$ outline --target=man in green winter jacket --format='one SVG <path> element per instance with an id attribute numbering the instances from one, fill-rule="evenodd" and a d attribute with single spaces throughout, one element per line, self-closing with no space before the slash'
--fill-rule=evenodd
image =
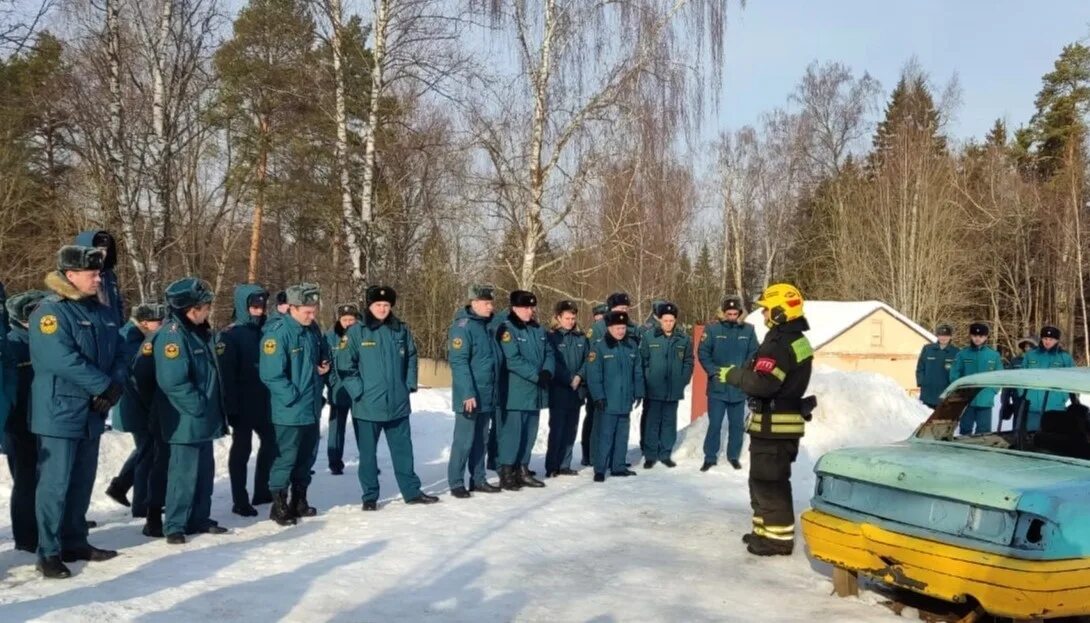
<path id="1" fill-rule="evenodd" d="M 645 333 L 640 343 L 640 353 L 646 387 L 644 394 L 647 419 L 644 435 L 644 469 L 651 469 L 658 460 L 670 468 L 677 466 L 671 459 L 672 450 L 676 442 L 678 402 L 684 397 L 684 390 L 691 380 L 694 366 L 694 359 L 691 339 L 677 329 L 678 307 L 672 303 L 663 301 L 657 308 L 657 327 Z"/>
<path id="2" fill-rule="evenodd" d="M 977 373 L 994 371 L 1004 369 L 1003 359 L 996 350 L 986 343 L 989 336 L 989 326 L 978 321 L 969 326 L 970 345 L 958 352 L 950 371 L 950 381 L 953 382 L 962 377 Z M 964 410 L 959 421 L 959 434 L 964 435 L 988 433 L 992 430 L 992 414 L 996 393 L 995 389 L 984 388 L 978 392 L 972 402 Z"/>
<path id="3" fill-rule="evenodd" d="M 273 500 L 268 485 L 271 467 L 276 454 L 276 439 L 272 424 L 269 393 L 259 374 L 263 331 L 267 321 L 265 316 L 269 294 L 265 288 L 256 284 L 243 284 L 235 287 L 233 299 L 233 322 L 221 331 L 218 337 L 217 349 L 224 386 L 224 399 L 227 421 L 232 430 L 232 440 L 229 458 L 229 470 L 232 498 L 232 513 L 246 517 L 258 516 L 256 505 L 269 503 Z M 247 489 L 248 465 L 252 450 L 252 439 L 256 432 L 260 441 L 254 473 L 254 491 L 252 502 Z"/>
<path id="4" fill-rule="evenodd" d="M 328 467 L 332 475 L 342 475 L 344 468 L 343 456 L 345 443 L 346 426 L 352 404 L 352 397 L 346 384 L 351 378 L 358 375 L 358 371 L 353 364 L 349 345 L 348 330 L 357 323 L 360 317 L 359 308 L 353 304 L 342 304 L 337 307 L 337 320 L 331 329 L 324 334 L 327 346 L 330 350 L 332 358 L 330 373 L 326 377 L 330 407 L 327 446 Z M 357 426 L 353 418 L 352 427 L 355 432 Z"/>
<path id="5" fill-rule="evenodd" d="M 950 383 L 950 371 L 960 349 L 951 344 L 952 328 L 949 324 L 940 324 L 935 331 L 937 342 L 925 345 L 922 349 L 918 359 L 916 370 L 916 382 L 920 390 L 920 401 L 925 405 L 933 409 L 938 405 L 939 397 Z"/>
<path id="6" fill-rule="evenodd" d="M 30 358 L 35 374 L 32 384 L 31 432 L 38 436 L 38 481 L 35 504 L 38 529 L 38 570 L 47 578 L 68 578 L 71 573 L 63 563 L 81 560 L 102 561 L 116 557 L 116 552 L 89 546 L 86 515 L 97 470 L 100 439 L 109 410 L 120 400 L 126 377 L 126 363 L 122 355 L 121 339 L 114 311 L 98 300 L 105 254 L 97 248 L 67 245 L 58 252 L 58 270 L 47 275 L 44 283 L 52 292 L 30 316 Z"/>
<path id="7" fill-rule="evenodd" d="M 501 490 L 486 481 L 485 461 L 488 427 L 499 407 L 503 355 L 490 324 L 493 319 L 494 287 L 490 285 L 475 285 L 470 288 L 468 305 L 458 311 L 448 333 L 448 359 L 452 374 L 452 403 L 455 413 L 455 424 L 448 469 L 448 483 L 455 498 L 469 498 L 472 492 L 496 493 Z M 469 488 L 465 486 L 465 473 L 468 464 L 470 475 Z"/>
<path id="8" fill-rule="evenodd" d="M 759 343 L 753 326 L 744 321 L 745 308 L 741 296 L 729 295 L 722 299 L 716 322 L 709 322 L 706 326 L 698 347 L 698 358 L 707 377 L 708 415 L 708 427 L 703 445 L 704 459 L 701 471 L 706 472 L 716 465 L 722 441 L 722 426 L 725 416 L 728 426 L 726 456 L 730 465 L 736 470 L 742 467 L 740 459 L 744 441 L 747 397 L 741 389 L 720 379 L 719 371 L 732 366 L 741 366 L 756 353 Z"/>
<path id="9" fill-rule="evenodd" d="M 501 488 L 515 491 L 524 486 L 540 488 L 546 486 L 530 474 L 529 463 L 538 431 L 540 410 L 548 406 L 548 392 L 555 369 L 555 359 L 547 341 L 545 331 L 533 318 L 537 305 L 536 296 L 528 291 L 516 290 L 510 293 L 510 312 L 501 324 L 497 334 L 504 357 L 505 372 L 501 379 L 501 394 L 506 398 L 499 428 L 499 453 Z"/>
<path id="10" fill-rule="evenodd" d="M 349 329 L 348 334 L 351 356 L 359 375 L 359 386 L 349 388 L 353 397 L 352 416 L 356 420 L 359 461 L 358 474 L 362 490 L 363 511 L 376 511 L 379 492 L 377 445 L 380 435 L 385 434 L 397 483 L 406 504 L 428 504 L 439 502 L 438 498 L 421 491 L 421 481 L 415 472 L 410 421 L 411 408 L 410 394 L 417 391 L 418 353 L 409 328 L 392 313 L 396 300 L 396 291 L 388 286 L 370 286 L 366 292 L 366 311 L 363 320 Z"/>
<path id="11" fill-rule="evenodd" d="M 585 400 L 585 413 L 580 434 L 580 441 L 582 452 L 581 465 L 586 466 L 591 466 L 594 443 L 593 426 L 595 417 L 594 402 L 587 390 Z M 605 303 L 595 305 L 592 309 L 591 325 L 593 326 L 603 319 L 610 310 Z"/>
<path id="12" fill-rule="evenodd" d="M 30 315 L 49 293 L 41 290 L 32 290 L 15 295 L 6 301 L 5 311 L 10 319 L 10 329 L 7 336 L 7 355 L 10 361 L 9 371 L 16 382 L 13 394 L 14 402 L 3 433 L 3 447 L 12 481 L 10 506 L 11 526 L 15 549 L 31 553 L 36 552 L 38 540 L 35 513 L 35 490 L 37 486 L 38 439 L 30 430 L 31 402 L 31 387 L 33 383 L 34 372 L 30 359 L 28 323 Z M 5 319 L 0 313 L 0 323 Z"/>
<path id="13" fill-rule="evenodd" d="M 122 398 L 113 412 L 113 429 L 119 432 L 126 432 L 132 435 L 134 448 L 118 474 L 106 489 L 106 494 L 123 506 L 131 506 L 132 517 L 142 518 L 147 516 L 148 506 L 147 494 L 150 471 L 154 453 L 154 443 L 149 424 L 149 405 L 140 401 L 131 372 L 132 362 L 139 356 L 146 338 L 158 330 L 166 316 L 166 307 L 160 304 L 139 304 L 132 309 L 132 317 L 121 329 L 124 347 L 122 355 L 129 364 L 130 371 Z M 126 495 L 131 487 L 134 498 L 129 502 Z"/>
<path id="14" fill-rule="evenodd" d="M 171 283 L 165 292 L 170 312 L 164 326 L 152 337 L 157 391 L 153 405 L 162 437 L 170 446 L 163 530 L 169 544 L 185 544 L 185 534 L 205 533 L 220 534 L 227 532 L 211 519 L 211 502 L 215 472 L 212 442 L 226 433 L 221 379 L 213 332 L 208 322 L 214 293 L 207 282 L 189 276 Z"/>
<path id="15" fill-rule="evenodd" d="M 1061 332 L 1056 326 L 1047 325 L 1041 328 L 1039 345 L 1025 354 L 1021 365 L 1022 369 L 1050 369 L 1076 367 L 1072 356 L 1060 346 Z M 1026 430 L 1039 431 L 1042 414 L 1046 411 L 1061 411 L 1066 409 L 1068 394 L 1061 392 L 1047 392 L 1043 390 L 1032 390 L 1027 393 L 1028 405 Z"/>
<path id="16" fill-rule="evenodd" d="M 270 471 L 269 488 L 274 498 L 269 518 L 281 525 L 294 525 L 300 517 L 316 516 L 316 510 L 307 502 L 307 491 L 311 481 L 311 468 L 319 439 L 319 423 L 323 400 L 324 377 L 330 370 L 330 354 L 319 332 L 312 329 L 320 301 L 320 291 L 317 285 L 304 283 L 286 289 L 287 313 L 267 326 L 263 338 L 259 369 L 260 378 L 269 390 L 273 425 L 275 433 L 277 452 Z M 290 503 L 288 497 L 289 485 L 291 490 Z"/>
<path id="17" fill-rule="evenodd" d="M 645 383 L 638 345 L 632 336 L 628 335 L 628 327 L 631 322 L 627 312 L 613 311 L 605 317 L 606 333 L 604 338 L 592 343 L 587 358 L 588 388 L 596 404 L 596 416 L 595 431 L 599 437 L 594 466 L 594 482 L 604 482 L 607 468 L 615 476 L 624 477 L 637 475 L 626 464 L 631 412 L 634 407 L 638 407 L 644 395 Z"/>
<path id="18" fill-rule="evenodd" d="M 580 410 L 586 394 L 585 385 L 585 362 L 590 343 L 576 324 L 578 309 L 573 301 L 563 300 L 556 304 L 553 326 L 547 333 L 547 338 L 554 355 L 555 370 L 549 390 L 549 432 L 545 466 L 547 478 L 562 475 L 572 476 L 578 473 L 571 468 L 573 448 L 579 425 Z"/>

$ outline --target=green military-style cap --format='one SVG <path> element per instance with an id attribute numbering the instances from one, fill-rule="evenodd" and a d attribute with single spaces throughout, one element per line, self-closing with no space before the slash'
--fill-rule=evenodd
<path id="1" fill-rule="evenodd" d="M 36 308 L 43 298 L 49 296 L 49 292 L 41 290 L 30 290 L 18 294 L 8 299 L 5 305 L 11 319 L 24 326 L 28 324 L 30 316 Z"/>
<path id="2" fill-rule="evenodd" d="M 605 315 L 610 311 L 609 307 L 605 304 L 596 304 L 592 309 L 592 315 Z"/>
<path id="3" fill-rule="evenodd" d="M 320 302 L 320 289 L 317 284 L 309 283 L 303 283 L 291 286 L 286 289 L 286 301 L 289 305 L 298 306 L 305 306 L 318 305 Z"/>
<path id="4" fill-rule="evenodd" d="M 182 310 L 204 304 L 211 303 L 214 298 L 214 293 L 211 286 L 207 281 L 194 277 L 186 277 L 173 282 L 166 288 L 166 297 L 167 303 L 171 308 Z"/>
<path id="5" fill-rule="evenodd" d="M 74 245 L 66 245 L 59 250 L 57 256 L 57 270 L 62 271 L 101 270 L 104 266 L 106 255 L 105 250 L 99 248 Z"/>
<path id="6" fill-rule="evenodd" d="M 468 290 L 468 297 L 470 301 L 475 300 L 495 300 L 495 286 L 490 284 L 472 284 Z"/>

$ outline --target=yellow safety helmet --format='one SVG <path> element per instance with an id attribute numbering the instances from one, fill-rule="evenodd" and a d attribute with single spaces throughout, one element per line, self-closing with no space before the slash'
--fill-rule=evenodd
<path id="1" fill-rule="evenodd" d="M 782 324 L 803 316 L 803 299 L 801 294 L 795 286 L 784 283 L 780 283 L 769 286 L 764 291 L 756 302 L 757 306 L 767 309 L 770 313 L 769 318 L 772 324 Z"/>

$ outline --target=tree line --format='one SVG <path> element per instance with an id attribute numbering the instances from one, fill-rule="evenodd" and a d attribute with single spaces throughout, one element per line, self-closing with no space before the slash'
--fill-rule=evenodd
<path id="1" fill-rule="evenodd" d="M 130 301 L 158 299 L 169 280 L 188 273 L 209 279 L 219 295 L 215 321 L 228 323 L 232 286 L 255 280 L 273 288 L 304 280 L 320 283 L 326 302 L 358 301 L 366 284 L 385 283 L 399 289 L 398 313 L 414 327 L 423 356 L 444 357 L 445 331 L 470 282 L 533 289 L 545 303 L 566 297 L 580 304 L 584 318 L 608 291 L 629 291 L 642 315 L 655 297 L 676 301 L 689 325 L 711 316 L 724 292 L 751 298 L 772 280 L 795 280 L 808 298 L 882 299 L 923 324 L 988 320 L 1004 345 L 1048 322 L 1058 324 L 1076 355 L 1086 360 L 1085 131 L 1090 89 L 1090 52 L 1081 44 L 1068 45 L 1042 82 L 1035 115 L 1011 131 L 1002 119 L 981 139 L 958 143 L 946 134 L 957 100 L 956 85 L 937 90 L 922 68 L 911 62 L 887 95 L 875 78 L 838 63 L 812 64 L 786 99 L 755 126 L 721 132 L 710 147 L 704 139 L 718 108 L 729 14 L 744 8 L 727 0 L 620 0 L 608 3 L 561 0 L 249 0 L 236 8 L 224 0 L 104 0 L 88 3 L 42 2 L 37 10 L 0 11 L 0 263 L 9 292 L 37 286 L 57 247 L 87 226 L 107 227 L 120 241 L 122 287 Z"/>

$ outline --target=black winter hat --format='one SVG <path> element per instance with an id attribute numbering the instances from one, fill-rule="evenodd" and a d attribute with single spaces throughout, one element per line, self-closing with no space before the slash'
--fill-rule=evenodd
<path id="1" fill-rule="evenodd" d="M 165 305 L 154 303 L 147 304 L 140 304 L 133 308 L 132 315 L 133 320 L 138 322 L 155 321 L 162 321 L 166 316 L 167 311 Z"/>
<path id="2" fill-rule="evenodd" d="M 943 323 L 938 325 L 935 330 L 935 334 L 938 336 L 953 336 L 953 330 L 951 325 Z"/>
<path id="3" fill-rule="evenodd" d="M 25 326 L 29 323 L 29 319 L 31 315 L 43 299 L 50 295 L 50 293 L 42 290 L 30 290 L 13 296 L 6 301 L 6 308 L 11 320 Z M 2 292 L 2 286 L 0 286 L 0 292 Z"/>
<path id="4" fill-rule="evenodd" d="M 592 315 L 596 316 L 601 315 L 603 316 L 609 312 L 609 307 L 605 304 L 596 304 L 592 309 Z"/>
<path id="5" fill-rule="evenodd" d="M 1061 333 L 1060 329 L 1052 325 L 1046 325 L 1041 328 L 1040 333 L 1040 338 L 1051 338 L 1059 340 L 1061 337 Z"/>
<path id="6" fill-rule="evenodd" d="M 736 310 L 743 313 L 745 310 L 741 297 L 734 295 L 726 295 L 721 302 L 721 311 Z"/>
<path id="7" fill-rule="evenodd" d="M 359 316 L 360 314 L 358 306 L 351 303 L 345 303 L 337 306 L 336 310 L 338 318 L 348 315 L 355 316 Z"/>
<path id="8" fill-rule="evenodd" d="M 106 253 L 102 250 L 97 248 L 73 245 L 66 245 L 59 250 L 57 256 L 57 270 L 62 271 L 100 270 L 104 268 Z"/>
<path id="9" fill-rule="evenodd" d="M 610 310 L 618 306 L 630 306 L 631 304 L 629 294 L 622 292 L 616 292 L 607 296 L 606 305 Z"/>
<path id="10" fill-rule="evenodd" d="M 193 277 L 186 277 L 173 282 L 166 288 L 166 300 L 171 307 L 178 310 L 183 310 L 213 302 L 214 294 L 211 286 L 207 281 Z"/>
<path id="11" fill-rule="evenodd" d="M 990 330 L 987 324 L 979 322 L 976 322 L 969 325 L 969 335 L 989 336 Z"/>
<path id="12" fill-rule="evenodd" d="M 656 310 L 655 314 L 659 319 L 666 315 L 671 315 L 677 318 L 679 310 L 675 304 L 671 302 L 667 302 L 660 304 Z"/>
<path id="13" fill-rule="evenodd" d="M 629 325 L 629 315 L 627 312 L 615 311 L 610 311 L 605 317 L 606 326 L 625 325 Z"/>
<path id="14" fill-rule="evenodd" d="M 276 305 L 280 305 L 287 304 L 287 295 L 286 291 L 282 290 L 277 292 L 275 297 Z"/>
<path id="15" fill-rule="evenodd" d="M 267 305 L 268 293 L 264 291 L 254 292 L 247 297 L 246 303 L 247 307 L 256 307 L 265 308 Z"/>
<path id="16" fill-rule="evenodd" d="M 509 302 L 511 307 L 537 307 L 537 300 L 535 295 L 529 291 L 519 290 L 515 290 L 510 293 Z"/>
<path id="17" fill-rule="evenodd" d="M 396 305 L 397 293 L 392 287 L 377 285 L 368 287 L 366 291 L 366 304 L 369 306 L 374 303 L 379 302 L 388 302 L 391 306 Z"/>
<path id="18" fill-rule="evenodd" d="M 488 284 L 471 284 L 468 289 L 468 297 L 470 301 L 477 300 L 484 300 L 493 301 L 495 293 L 495 286 Z"/>
<path id="19" fill-rule="evenodd" d="M 556 303 L 554 307 L 554 314 L 558 316 L 565 312 L 570 312 L 578 314 L 578 307 L 573 301 L 565 299 Z"/>

